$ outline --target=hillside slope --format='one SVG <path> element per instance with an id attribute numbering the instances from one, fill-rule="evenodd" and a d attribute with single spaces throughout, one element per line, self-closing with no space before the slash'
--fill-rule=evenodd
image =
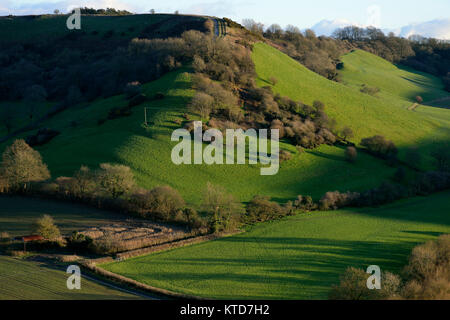
<path id="1" fill-rule="evenodd" d="M 81 15 L 81 30 L 69 30 L 66 26 L 66 21 L 69 15 L 46 15 L 28 16 L 0 17 L 0 43 L 29 43 L 49 42 L 61 39 L 72 39 L 83 36 L 87 36 L 98 41 L 102 39 L 113 38 L 119 43 L 135 37 L 149 37 L 154 38 L 161 37 L 178 36 L 185 31 L 191 29 L 196 29 L 206 21 L 206 18 L 198 16 L 174 15 L 170 14 L 135 14 L 131 15 L 114 16 L 100 15 Z"/>
<path id="2" fill-rule="evenodd" d="M 424 100 L 424 105 L 428 101 L 438 100 L 450 96 L 448 92 L 444 91 L 444 86 L 441 80 L 434 76 L 403 66 L 396 66 L 381 58 L 368 52 L 361 50 L 355 50 L 343 56 L 341 60 L 344 64 L 344 68 L 339 72 L 342 77 L 344 83 L 359 90 L 362 84 L 366 84 L 372 87 L 378 87 L 381 91 L 376 95 L 388 100 L 393 100 L 398 104 L 407 103 L 411 104 L 415 102 L 415 96 L 421 96 Z"/>
<path id="3" fill-rule="evenodd" d="M 327 113 L 337 121 L 339 127 L 348 126 L 355 132 L 354 142 L 358 143 L 362 138 L 379 134 L 394 141 L 400 149 L 400 157 L 403 157 L 404 150 L 409 147 L 418 147 L 426 157 L 433 150 L 446 143 L 450 140 L 450 110 L 440 109 L 433 109 L 422 107 L 414 112 L 407 110 L 412 103 L 404 98 L 408 91 L 406 90 L 376 97 L 360 92 L 358 87 L 330 81 L 311 71 L 281 52 L 265 44 L 259 43 L 254 46 L 253 58 L 258 76 L 258 84 L 262 86 L 269 85 L 269 79 L 273 76 L 280 80 L 273 88 L 275 92 L 288 96 L 295 100 L 299 100 L 310 105 L 315 100 L 319 100 L 325 103 Z M 416 87 L 420 87 L 422 95 L 426 90 L 427 98 L 445 96 L 444 92 L 436 81 L 430 81 L 425 84 L 415 83 Z M 371 59 L 379 63 L 379 58 L 368 53 L 363 53 L 345 57 L 350 68 L 353 57 Z M 385 67 L 389 63 L 382 60 L 387 78 L 399 78 L 398 74 L 392 74 L 395 66 Z M 372 76 L 369 72 L 366 83 L 372 83 Z M 431 168 L 429 156 L 425 167 Z M 367 74 L 361 74 L 359 78 L 363 79 Z M 390 87 L 389 81 L 385 87 Z M 350 69 L 347 74 L 352 74 Z"/>
<path id="4" fill-rule="evenodd" d="M 171 161 L 171 149 L 176 143 L 169 141 L 173 130 L 179 128 L 188 103 L 193 95 L 189 69 L 185 68 L 167 74 L 158 80 L 144 84 L 143 91 L 149 98 L 160 92 L 165 95 L 165 99 L 146 102 L 133 108 L 131 116 L 105 121 L 111 108 L 124 107 L 128 102 L 122 94 L 106 98 L 98 98 L 92 102 L 79 104 L 68 109 L 41 124 L 42 127 L 58 130 L 62 133 L 44 146 L 38 147 L 54 178 L 62 175 L 69 176 L 83 164 L 95 169 L 102 162 L 122 163 L 131 167 L 140 186 L 150 188 L 160 185 L 169 185 L 177 189 L 189 203 L 198 204 L 208 181 L 220 185 L 241 201 L 248 201 L 255 195 L 268 195 L 281 202 L 294 199 L 298 194 L 311 195 L 317 199 L 328 191 L 362 191 L 376 186 L 393 175 L 395 169 L 378 160 L 361 153 L 356 164 L 346 163 L 343 148 L 324 145 L 315 150 L 308 150 L 301 154 L 291 145 L 282 143 L 281 147 L 292 152 L 292 159 L 281 164 L 281 169 L 276 176 L 260 176 L 260 167 L 252 165 L 174 165 Z M 267 79 L 274 75 L 280 80 L 274 89 L 278 92 L 309 104 L 316 100 L 322 100 L 327 106 L 327 112 L 338 121 L 339 126 L 349 125 L 356 133 L 355 142 L 364 137 L 380 133 L 404 147 L 422 143 L 424 150 L 448 139 L 447 110 L 432 110 L 411 112 L 397 102 L 391 106 L 383 97 L 377 98 L 363 94 L 356 89 L 324 79 L 275 49 L 263 44 L 256 44 L 253 54 L 260 85 L 267 85 Z M 170 20 L 175 18 L 145 15 L 118 17 L 87 17 L 86 30 L 108 30 L 114 26 L 113 21 L 121 22 L 116 25 L 119 30 L 128 30 L 127 37 L 133 32 L 144 32 L 131 27 L 145 21 L 151 21 L 155 26 L 147 31 L 171 28 Z M 48 21 L 43 17 L 35 18 L 36 28 L 45 31 Z M 148 108 L 149 127 L 144 125 L 144 108 Z M 29 28 L 28 21 L 18 21 Z M 23 138 L 37 130 L 18 136 Z M 12 141 L 0 145 L 1 150 Z M 162 25 L 156 22 L 164 18 Z M 121 35 L 117 30 L 114 37 Z M 85 37 L 92 35 L 86 31 Z M 427 139 L 434 140 L 431 144 Z"/>
<path id="5" fill-rule="evenodd" d="M 100 126 L 98 120 L 105 119 L 110 108 L 125 106 L 128 102 L 122 95 L 96 101 L 90 104 L 84 104 L 65 111 L 44 123 L 43 126 L 59 130 L 61 134 L 42 147 L 37 147 L 51 171 L 53 177 L 71 174 L 82 165 L 87 165 L 94 169 L 101 162 L 112 162 L 125 164 L 132 168 L 140 185 L 149 188 L 159 185 L 169 185 L 179 190 L 187 201 L 198 204 L 208 181 L 223 186 L 239 200 L 247 201 L 257 194 L 268 195 L 279 201 L 285 201 L 296 198 L 297 194 L 309 194 L 316 198 L 331 190 L 363 190 L 377 185 L 392 175 L 395 170 L 386 166 L 383 162 L 362 154 L 356 164 L 350 164 L 344 160 L 344 149 L 328 146 L 298 154 L 293 146 L 281 143 L 281 147 L 290 150 L 293 154 L 293 159 L 281 165 L 279 173 L 274 176 L 261 176 L 259 166 L 251 165 L 176 165 L 171 162 L 171 149 L 176 143 L 170 141 L 171 133 L 180 126 L 175 123 L 176 118 L 180 120 L 192 95 L 190 76 L 186 68 L 169 74 L 158 80 L 144 85 L 143 90 L 149 97 L 160 91 L 167 96 L 162 100 L 151 101 L 133 108 L 132 116 L 107 121 Z M 149 127 L 144 126 L 144 107 L 148 108 Z M 374 177 L 372 172 L 378 172 Z"/>

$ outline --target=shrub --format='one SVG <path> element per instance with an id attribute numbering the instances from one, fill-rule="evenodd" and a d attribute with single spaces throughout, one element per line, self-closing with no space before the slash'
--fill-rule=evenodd
<path id="1" fill-rule="evenodd" d="M 333 210 L 344 207 L 352 205 L 359 199 L 360 195 L 359 193 L 355 192 L 340 193 L 338 190 L 333 192 L 328 192 L 321 198 L 319 202 L 319 206 L 321 210 L 328 210 L 332 209 Z"/>
<path id="2" fill-rule="evenodd" d="M 354 137 L 354 134 L 352 129 L 346 126 L 346 127 L 343 128 L 341 132 L 341 135 L 344 140 L 350 139 Z"/>
<path id="3" fill-rule="evenodd" d="M 188 224 L 190 226 L 193 228 L 198 229 L 204 227 L 204 222 L 199 215 L 197 211 L 191 208 L 187 208 L 183 210 L 183 214 L 185 218 L 185 220 Z"/>
<path id="4" fill-rule="evenodd" d="M 298 195 L 296 200 L 295 200 L 293 204 L 295 208 L 305 211 L 311 211 L 317 209 L 317 205 L 314 202 L 311 196 L 306 196 Z"/>
<path id="5" fill-rule="evenodd" d="M 292 154 L 288 151 L 284 150 L 281 150 L 279 153 L 279 160 L 281 164 L 282 162 L 290 160 L 292 158 Z"/>
<path id="6" fill-rule="evenodd" d="M 427 172 L 419 175 L 413 186 L 415 193 L 419 195 L 427 195 L 431 193 L 441 191 L 450 188 L 450 172 Z"/>
<path id="7" fill-rule="evenodd" d="M 402 297 L 408 299 L 443 299 L 445 300 L 450 299 L 450 235 L 446 234 L 440 236 L 437 240 L 429 241 L 424 244 L 415 247 L 412 251 L 408 263 L 403 272 L 406 282 L 401 291 Z"/>
<path id="8" fill-rule="evenodd" d="M 115 238 L 114 238 L 109 232 L 102 237 L 98 239 L 93 240 L 91 244 L 89 246 L 89 250 L 90 250 L 97 254 L 113 254 L 119 252 L 121 248 L 121 244 L 119 240 Z"/>
<path id="9" fill-rule="evenodd" d="M 12 145 L 6 148 L 2 156 L 2 159 L 0 175 L 6 180 L 8 187 L 18 190 L 19 189 L 26 190 L 31 182 L 36 182 L 45 180 L 50 178 L 50 174 L 46 166 L 43 162 L 40 154 L 29 146 L 25 141 L 20 139 L 21 140 L 15 140 Z"/>
<path id="10" fill-rule="evenodd" d="M 200 114 L 202 118 L 207 118 L 211 112 L 214 104 L 214 98 L 211 96 L 205 93 L 201 92 L 197 92 L 194 96 L 190 104 L 189 105 L 189 111 Z"/>
<path id="11" fill-rule="evenodd" d="M 210 217 L 210 228 L 212 232 L 229 231 L 237 228 L 239 221 L 240 206 L 233 196 L 225 191 L 222 187 L 213 185 L 208 181 L 202 201 L 202 208 Z"/>
<path id="12" fill-rule="evenodd" d="M 450 234 L 438 236 L 437 240 L 433 240 L 417 246 L 412 250 L 409 260 L 403 271 L 403 280 L 397 275 L 388 272 L 384 272 L 381 277 L 381 290 L 369 290 L 366 286 L 366 282 L 368 278 L 368 274 L 361 269 L 357 269 L 352 267 L 348 268 L 342 277 L 339 285 L 333 287 L 329 295 L 330 299 L 356 300 L 365 299 L 421 299 L 446 300 L 450 299 Z"/>
<path id="13" fill-rule="evenodd" d="M 41 217 L 37 219 L 33 225 L 32 230 L 36 234 L 40 235 L 46 239 L 51 241 L 58 240 L 61 236 L 60 232 L 58 228 L 54 223 L 54 222 L 53 218 L 49 215 L 46 214 Z"/>
<path id="14" fill-rule="evenodd" d="M 384 272 L 381 276 L 381 290 L 370 290 L 367 286 L 367 280 L 370 275 L 360 268 L 349 267 L 341 277 L 339 285 L 333 286 L 329 294 L 329 299 L 334 300 L 372 300 L 385 299 L 396 296 L 399 291 L 401 281 L 398 276 L 388 272 Z"/>
<path id="15" fill-rule="evenodd" d="M 391 157 L 395 157 L 398 151 L 395 145 L 392 141 L 385 139 L 382 135 L 377 135 L 372 137 L 361 139 L 361 145 L 365 147 L 372 153 L 376 155 L 381 156 L 385 158 Z"/>
<path id="16" fill-rule="evenodd" d="M 135 185 L 133 173 L 129 167 L 122 165 L 115 165 L 104 163 L 100 164 L 100 168 L 96 174 L 99 184 L 105 192 L 112 196 L 113 199 L 115 199 L 130 191 Z"/>
<path id="17" fill-rule="evenodd" d="M 177 211 L 181 209 L 185 204 L 183 199 L 178 191 L 168 186 L 161 186 L 153 189 L 148 192 L 148 204 L 149 212 L 154 215 L 158 218 L 164 220 L 170 220 L 171 217 L 175 215 Z"/>
<path id="18" fill-rule="evenodd" d="M 349 162 L 354 163 L 356 161 L 357 157 L 357 151 L 355 147 L 350 146 L 346 148 L 345 153 L 345 159 Z"/>
<path id="19" fill-rule="evenodd" d="M 276 219 L 284 216 L 284 212 L 282 207 L 278 203 L 270 201 L 269 197 L 260 196 L 256 196 L 247 204 L 246 211 L 246 219 L 248 223 L 262 222 Z"/>
<path id="20" fill-rule="evenodd" d="M 316 100 L 313 102 L 313 106 L 316 110 L 317 111 L 323 111 L 325 110 L 325 106 L 324 103 L 318 100 Z"/>
<path id="21" fill-rule="evenodd" d="M 276 77 L 272 76 L 271 78 L 270 76 L 269 82 L 274 86 L 278 83 L 278 79 Z"/>
<path id="22" fill-rule="evenodd" d="M 359 90 L 363 93 L 365 93 L 374 96 L 381 91 L 380 90 L 378 87 L 370 87 L 365 84 L 363 84 L 361 89 Z"/>
<path id="23" fill-rule="evenodd" d="M 329 299 L 334 300 L 368 300 L 376 298 L 376 290 L 371 290 L 367 288 L 367 283 L 368 274 L 364 270 L 355 268 L 350 266 L 341 277 L 339 285 L 333 286 L 331 291 L 329 294 Z"/>
<path id="24" fill-rule="evenodd" d="M 80 252 L 81 251 L 88 251 L 91 245 L 92 245 L 93 239 L 83 234 L 79 233 L 75 230 L 68 239 L 67 247 L 72 250 Z"/>
<path id="25" fill-rule="evenodd" d="M 193 61 L 193 67 L 196 72 L 202 72 L 206 69 L 206 65 L 204 61 L 200 56 L 196 55 L 195 54 Z"/>
<path id="26" fill-rule="evenodd" d="M 80 169 L 75 172 L 70 186 L 71 188 L 70 192 L 76 197 L 81 198 L 94 195 L 97 190 L 98 184 L 96 178 L 95 172 L 91 171 L 87 166 L 81 166 Z"/>

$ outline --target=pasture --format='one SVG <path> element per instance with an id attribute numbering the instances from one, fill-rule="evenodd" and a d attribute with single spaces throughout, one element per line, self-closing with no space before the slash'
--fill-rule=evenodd
<path id="1" fill-rule="evenodd" d="M 329 116 L 337 120 L 338 127 L 348 126 L 354 131 L 355 137 L 351 140 L 358 144 L 362 138 L 378 134 L 383 135 L 388 139 L 393 140 L 400 149 L 400 158 L 405 157 L 405 149 L 410 148 L 418 148 L 424 157 L 423 168 L 432 169 L 432 161 L 429 156 L 432 150 L 447 145 L 450 137 L 450 110 L 445 109 L 422 106 L 413 111 L 407 110 L 414 102 L 411 98 L 419 94 L 429 99 L 449 96 L 442 88 L 442 84 L 437 78 L 423 73 L 401 70 L 388 62 L 370 53 L 357 51 L 343 57 L 344 70 L 349 70 L 342 73 L 344 83 L 333 82 L 309 70 L 296 61 L 279 51 L 265 44 L 259 43 L 254 46 L 253 58 L 258 76 L 257 83 L 262 86 L 270 85 L 269 79 L 273 76 L 280 81 L 272 88 L 277 93 L 308 104 L 312 104 L 314 100 L 319 100 L 326 104 L 326 111 Z M 363 82 L 369 85 L 380 85 L 381 91 L 378 96 L 373 96 L 360 92 L 360 86 Z M 385 74 L 381 74 L 372 71 L 377 69 L 381 65 Z M 383 79 L 387 79 L 385 86 L 380 84 Z M 359 71 L 358 67 L 365 72 Z M 392 87 L 397 89 L 388 89 Z"/>
<path id="2" fill-rule="evenodd" d="M 0 256 L 0 300 L 98 300 L 139 299 L 140 297 L 133 294 L 124 292 L 105 286 L 82 277 L 80 290 L 68 290 L 66 284 L 68 274 L 60 270 L 53 269 L 40 262 L 14 258 L 4 256 Z"/>
<path id="3" fill-rule="evenodd" d="M 208 181 L 223 186 L 240 201 L 247 201 L 257 194 L 268 195 L 279 201 L 285 201 L 296 198 L 297 194 L 307 194 L 319 199 L 325 192 L 332 190 L 364 190 L 377 185 L 392 176 L 395 170 L 382 162 L 362 153 L 355 164 L 345 162 L 344 148 L 325 146 L 299 154 L 292 145 L 281 143 L 281 148 L 288 150 L 294 154 L 290 161 L 281 164 L 279 173 L 274 176 L 260 176 L 260 165 L 174 165 L 171 160 L 171 151 L 176 142 L 170 142 L 172 131 L 180 127 L 175 121 L 180 120 L 192 95 L 190 76 L 185 69 L 168 74 L 156 81 L 143 85 L 143 90 L 150 98 L 158 92 L 165 93 L 165 99 L 149 101 L 133 108 L 131 116 L 107 121 L 99 126 L 98 120 L 106 118 L 111 107 L 124 107 L 127 102 L 123 95 L 104 99 L 99 99 L 90 104 L 84 104 L 67 110 L 45 122 L 45 126 L 62 132 L 45 146 L 35 148 L 42 154 L 44 162 L 48 164 L 52 177 L 72 175 L 82 164 L 95 169 L 102 162 L 122 163 L 131 167 L 140 186 L 150 188 L 160 185 L 169 185 L 179 190 L 186 201 L 195 205 L 199 203 Z M 147 112 L 149 127 L 144 126 L 144 107 L 148 108 Z M 378 172 L 375 177 L 371 172 Z"/>
<path id="4" fill-rule="evenodd" d="M 365 268 L 371 264 L 379 265 L 382 270 L 397 272 L 405 265 L 411 249 L 418 243 L 427 241 L 442 233 L 450 233 L 450 204 L 448 200 L 450 191 L 423 198 L 412 198 L 379 208 L 364 208 L 302 214 L 273 222 L 259 224 L 248 229 L 245 233 L 191 246 L 134 258 L 124 261 L 105 264 L 101 266 L 108 270 L 150 285 L 175 291 L 209 298 L 228 299 L 325 299 L 332 284 L 338 283 L 340 274 L 349 266 Z"/>

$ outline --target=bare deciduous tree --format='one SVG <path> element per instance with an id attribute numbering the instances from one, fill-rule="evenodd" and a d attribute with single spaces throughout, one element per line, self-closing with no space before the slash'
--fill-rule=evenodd
<path id="1" fill-rule="evenodd" d="M 214 104 L 214 98 L 211 96 L 205 93 L 201 92 L 197 92 L 193 98 L 189 106 L 189 110 L 192 112 L 200 114 L 202 118 L 207 118 L 211 112 Z"/>

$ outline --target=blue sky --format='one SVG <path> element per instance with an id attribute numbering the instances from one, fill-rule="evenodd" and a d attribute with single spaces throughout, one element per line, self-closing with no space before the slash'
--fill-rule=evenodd
<path id="1" fill-rule="evenodd" d="M 76 6 L 103 7 L 110 6 L 118 8 L 124 8 L 137 12 L 147 12 L 152 8 L 159 12 L 173 12 L 177 9 L 182 13 L 204 14 L 222 16 L 227 16 L 239 21 L 243 18 L 252 18 L 265 24 L 277 23 L 283 26 L 290 24 L 303 28 L 311 27 L 322 20 L 343 19 L 366 26 L 369 17 L 367 9 L 375 4 L 380 10 L 379 20 L 381 28 L 398 28 L 409 24 L 439 19 L 450 19 L 450 0 L 344 0 L 239 0 L 224 1 L 214 0 L 166 0 L 162 1 L 146 0 L 15 0 L 0 0 L 0 15 L 10 14 L 34 14 L 51 12 L 56 8 L 65 12 L 69 6 Z"/>

